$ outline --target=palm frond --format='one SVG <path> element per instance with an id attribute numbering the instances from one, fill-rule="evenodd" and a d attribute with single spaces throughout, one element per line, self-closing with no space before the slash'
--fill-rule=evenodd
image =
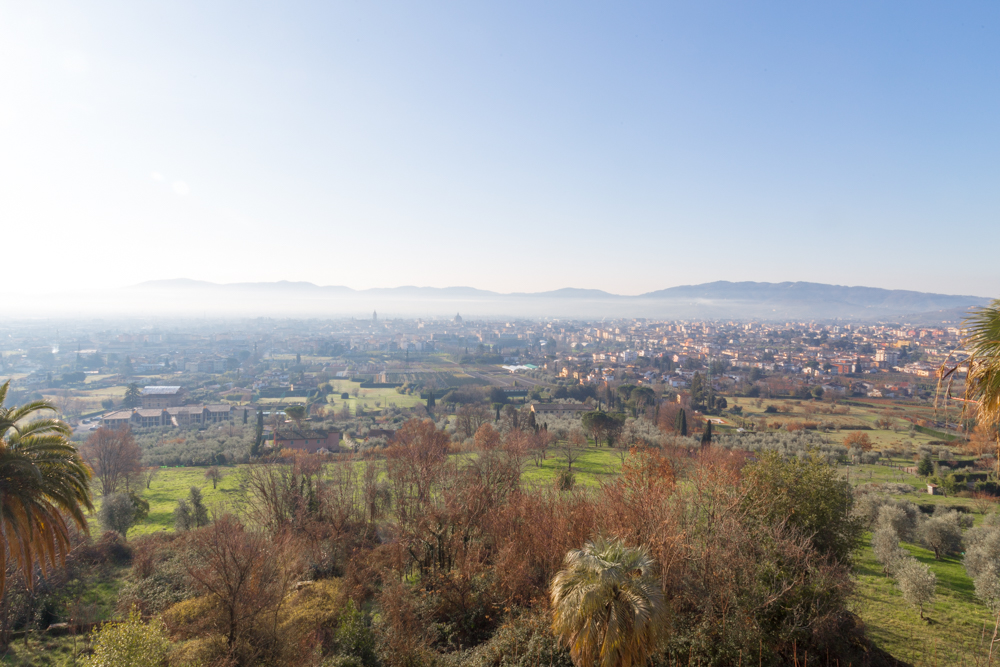
<path id="1" fill-rule="evenodd" d="M 9 382 L 0 387 L 0 597 L 5 589 L 7 566 L 11 562 L 24 573 L 30 585 L 35 566 L 45 572 L 47 568 L 63 561 L 70 548 L 68 519 L 84 531 L 88 529 L 84 510 L 93 510 L 90 490 L 92 472 L 77 450 L 67 439 L 71 431 L 68 425 L 57 419 L 30 419 L 38 411 L 55 409 L 48 402 L 38 401 L 14 408 L 4 408 L 2 402 L 8 392 Z"/>
<path id="2" fill-rule="evenodd" d="M 656 644 L 661 629 L 666 606 L 665 598 L 655 575 L 655 563 L 645 548 L 630 548 L 618 540 L 608 540 L 599 536 L 579 549 L 569 551 L 564 560 L 564 568 L 554 576 L 550 586 L 553 631 L 564 645 L 568 647 L 575 663 L 583 667 L 599 666 L 603 667 L 640 665 L 644 663 Z"/>

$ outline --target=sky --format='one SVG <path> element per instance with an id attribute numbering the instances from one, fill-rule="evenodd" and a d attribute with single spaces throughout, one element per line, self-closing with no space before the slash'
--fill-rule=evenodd
<path id="1" fill-rule="evenodd" d="M 0 0 L 0 229 L 4 274 L 0 292 L 70 293 L 175 278 L 228 282 L 291 280 L 357 288 L 464 285 L 504 292 L 580 287 L 629 294 L 718 280 L 806 281 L 1000 297 L 1000 2 L 643 2 L 621 3 L 555 2 L 16 2 Z"/>

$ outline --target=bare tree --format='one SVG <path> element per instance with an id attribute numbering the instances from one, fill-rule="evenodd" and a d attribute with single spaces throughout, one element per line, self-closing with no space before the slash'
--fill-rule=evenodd
<path id="1" fill-rule="evenodd" d="M 896 423 L 894 416 L 891 411 L 887 409 L 880 413 L 879 417 L 875 423 L 880 429 L 889 430 L 893 428 Z"/>
<path id="2" fill-rule="evenodd" d="M 207 528 L 195 534 L 189 544 L 190 551 L 185 561 L 187 572 L 197 587 L 218 605 L 218 612 L 213 620 L 216 630 L 226 638 L 230 657 L 244 664 L 255 662 L 256 645 L 264 640 L 273 639 L 277 629 L 278 614 L 284 598 L 296 576 L 299 564 L 286 538 L 247 531 L 235 517 L 227 514 Z"/>
<path id="3" fill-rule="evenodd" d="M 530 445 L 530 454 L 533 461 L 537 467 L 541 467 L 547 456 L 547 450 L 552 443 L 554 438 L 547 429 L 542 429 L 531 436 Z"/>
<path id="4" fill-rule="evenodd" d="M 491 421 L 491 415 L 489 409 L 484 405 L 480 404 L 464 405 L 458 409 L 456 416 L 456 430 L 463 438 L 469 438 L 473 437 L 482 425 Z"/>
<path id="5" fill-rule="evenodd" d="M 583 451 L 587 444 L 587 440 L 586 436 L 580 428 L 574 428 L 564 440 L 560 441 L 558 448 L 561 453 L 566 460 L 568 472 L 572 472 L 573 464 L 582 456 Z"/>
<path id="6" fill-rule="evenodd" d="M 212 466 L 207 470 L 205 474 L 205 478 L 211 480 L 213 485 L 213 489 L 217 489 L 217 483 L 223 478 L 223 474 L 217 466 Z"/>
<path id="7" fill-rule="evenodd" d="M 997 505 L 997 498 L 989 493 L 983 492 L 975 492 L 973 495 L 973 505 L 977 511 L 984 515 L 992 511 Z"/>
<path id="8" fill-rule="evenodd" d="M 102 427 L 92 433 L 82 449 L 85 458 L 94 470 L 95 474 L 100 481 L 102 495 L 107 496 L 113 494 L 121 487 L 127 485 L 129 476 L 141 471 L 141 449 L 136 442 L 130 429 Z"/>
<path id="9" fill-rule="evenodd" d="M 159 471 L 159 468 L 155 466 L 151 466 L 143 469 L 143 482 L 146 489 L 150 489 L 152 481 L 157 475 Z"/>

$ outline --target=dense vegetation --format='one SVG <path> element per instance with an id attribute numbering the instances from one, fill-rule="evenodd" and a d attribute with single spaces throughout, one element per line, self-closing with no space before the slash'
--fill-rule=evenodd
<path id="1" fill-rule="evenodd" d="M 644 553 L 644 569 L 663 608 L 651 615 L 644 645 L 654 665 L 699 660 L 706 664 L 736 664 L 751 654 L 764 664 L 784 664 L 803 651 L 848 661 L 876 657 L 847 605 L 851 589 L 850 558 L 865 526 L 854 512 L 852 490 L 821 457 L 793 456 L 769 446 L 751 462 L 743 450 L 715 447 L 703 450 L 694 439 L 663 435 L 640 421 L 623 423 L 638 445 L 623 454 L 622 474 L 597 489 L 540 487 L 521 481 L 535 449 L 549 447 L 560 435 L 572 441 L 575 426 L 557 436 L 539 430 L 481 424 L 460 456 L 454 454 L 457 437 L 428 420 L 410 420 L 399 429 L 392 445 L 364 457 L 324 462 L 308 455 L 254 462 L 238 469 L 242 501 L 233 513 L 216 514 L 207 526 L 180 522 L 176 532 L 122 541 L 107 537 L 94 549 L 131 563 L 117 602 L 122 615 L 134 609 L 162 620 L 171 664 L 461 664 L 488 665 L 571 664 L 572 629 L 552 633 L 549 592 L 568 555 L 598 538 Z M 577 664 L 587 664 L 594 642 L 573 651 Z M 10 615 L 35 613 L 31 604 L 11 602 Z"/>

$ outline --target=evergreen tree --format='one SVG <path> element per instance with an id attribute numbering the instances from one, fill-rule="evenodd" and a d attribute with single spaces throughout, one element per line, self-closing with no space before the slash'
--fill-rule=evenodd
<path id="1" fill-rule="evenodd" d="M 142 401 L 141 396 L 141 391 L 136 383 L 129 383 L 123 398 L 123 406 L 127 408 L 132 408 L 140 406 Z"/>
<path id="2" fill-rule="evenodd" d="M 712 440 L 712 422 L 708 421 L 702 435 L 701 441 L 701 445 L 704 446 L 710 445 Z"/>
<path id="3" fill-rule="evenodd" d="M 690 394 L 691 394 L 691 401 L 693 409 L 698 409 L 705 410 L 708 406 L 710 388 L 701 373 L 696 372 L 692 378 Z"/>
<path id="4" fill-rule="evenodd" d="M 262 410 L 257 410 L 257 420 L 255 428 L 255 437 L 253 445 L 251 446 L 250 455 L 251 458 L 256 458 L 260 456 L 263 437 L 264 416 Z"/>
<path id="5" fill-rule="evenodd" d="M 209 524 L 209 515 L 207 507 L 204 504 L 201 492 L 198 487 L 191 487 L 189 498 L 189 502 L 192 527 L 198 528 Z"/>
<path id="6" fill-rule="evenodd" d="M 924 456 L 919 463 L 917 469 L 918 474 L 925 477 L 931 475 L 933 472 L 933 464 L 929 454 Z"/>
<path id="7" fill-rule="evenodd" d="M 431 390 L 428 396 L 427 401 L 427 408 L 428 412 L 432 412 L 435 407 L 435 394 L 434 390 Z"/>
<path id="8" fill-rule="evenodd" d="M 687 436 L 688 432 L 687 428 L 686 411 L 682 408 L 677 414 L 675 425 L 675 430 L 682 436 Z"/>

